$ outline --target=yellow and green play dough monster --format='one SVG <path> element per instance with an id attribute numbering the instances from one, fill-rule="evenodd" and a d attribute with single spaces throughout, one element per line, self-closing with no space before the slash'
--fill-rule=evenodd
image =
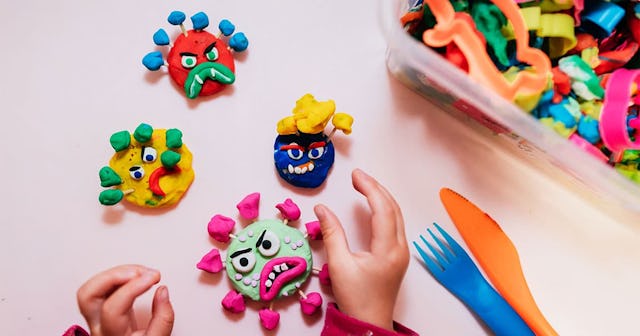
<path id="1" fill-rule="evenodd" d="M 100 203 L 104 205 L 113 205 L 118 203 L 123 199 L 142 207 L 156 208 L 169 206 L 178 202 L 191 184 L 195 176 L 192 167 L 192 154 L 182 141 L 182 132 L 177 129 L 154 129 L 149 124 L 141 123 L 132 134 L 125 130 L 113 134 L 110 138 L 110 143 L 115 152 L 108 165 L 100 169 L 99 174 L 102 187 L 111 188 L 101 192 L 99 196 Z"/>

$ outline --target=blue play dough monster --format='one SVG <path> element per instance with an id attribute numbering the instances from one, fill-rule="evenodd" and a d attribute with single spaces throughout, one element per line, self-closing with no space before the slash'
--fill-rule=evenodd
<path id="1" fill-rule="evenodd" d="M 289 183 L 295 186 L 307 188 L 315 188 L 322 184 L 325 180 L 334 162 L 335 153 L 333 144 L 324 133 L 314 134 L 310 134 L 298 133 L 300 134 L 282 135 L 277 136 L 274 146 L 274 157 L 275 165 L 280 176 Z"/>

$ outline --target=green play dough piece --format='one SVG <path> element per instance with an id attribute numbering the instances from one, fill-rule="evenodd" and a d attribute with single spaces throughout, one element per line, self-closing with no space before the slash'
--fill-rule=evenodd
<path id="1" fill-rule="evenodd" d="M 488 45 L 500 63 L 504 66 L 508 66 L 510 62 L 507 53 L 507 41 L 501 32 L 501 27 L 507 24 L 507 19 L 501 11 L 496 5 L 480 2 L 473 4 L 471 14 L 478 30 L 484 35 Z"/>
<path id="2" fill-rule="evenodd" d="M 164 167 L 168 168 L 172 168 L 177 165 L 177 163 L 181 160 L 181 156 L 180 154 L 173 151 L 167 151 L 161 154 L 161 161 Z"/>
<path id="3" fill-rule="evenodd" d="M 136 129 L 134 132 L 134 137 L 138 142 L 143 143 L 147 142 L 151 139 L 153 131 L 153 127 L 149 125 L 144 123 L 141 123 Z"/>
<path id="4" fill-rule="evenodd" d="M 129 147 L 130 143 L 130 134 L 128 131 L 124 130 L 124 131 L 117 132 L 111 135 L 110 139 L 110 143 L 113 149 L 117 152 L 125 149 Z"/>
<path id="5" fill-rule="evenodd" d="M 168 148 L 179 148 L 183 145 L 182 138 L 183 133 L 178 129 L 173 128 L 175 129 L 170 129 L 166 131 L 166 144 Z"/>
<path id="6" fill-rule="evenodd" d="M 122 184 L 122 180 L 118 174 L 111 168 L 107 166 L 100 168 L 99 175 L 102 187 L 110 187 L 116 185 Z"/>
<path id="7" fill-rule="evenodd" d="M 105 190 L 100 193 L 99 198 L 99 202 L 104 205 L 114 205 L 121 201 L 124 196 L 124 194 L 121 190 L 113 189 L 108 189 L 110 190 Z"/>

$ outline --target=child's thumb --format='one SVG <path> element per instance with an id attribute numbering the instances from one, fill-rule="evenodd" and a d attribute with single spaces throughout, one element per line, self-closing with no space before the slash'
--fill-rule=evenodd
<path id="1" fill-rule="evenodd" d="M 321 204 L 314 206 L 314 211 L 320 223 L 322 237 L 327 253 L 329 260 L 333 258 L 340 258 L 350 253 L 343 228 L 339 220 L 333 212 L 325 206 Z"/>

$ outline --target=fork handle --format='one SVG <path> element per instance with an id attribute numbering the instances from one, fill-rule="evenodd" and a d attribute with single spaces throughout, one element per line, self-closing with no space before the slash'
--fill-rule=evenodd
<path id="1" fill-rule="evenodd" d="M 499 293 L 489 284 L 485 281 L 477 288 L 478 294 L 473 296 L 479 299 L 464 300 L 495 334 L 497 336 L 536 336 L 533 332 L 519 315 Z"/>

